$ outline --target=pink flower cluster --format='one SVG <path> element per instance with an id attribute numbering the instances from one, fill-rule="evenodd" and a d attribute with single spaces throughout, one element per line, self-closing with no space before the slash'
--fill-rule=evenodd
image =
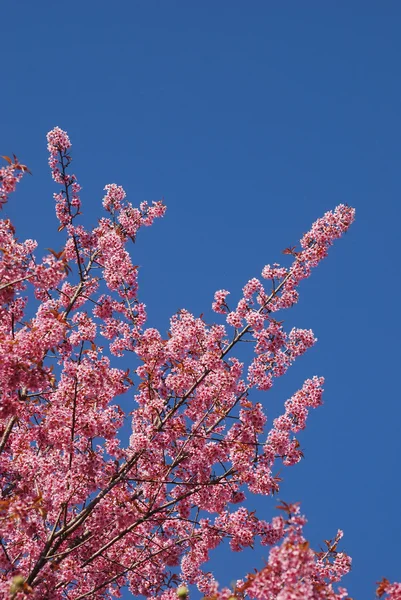
<path id="1" fill-rule="evenodd" d="M 296 600 L 300 599 L 309 600 L 323 599 L 334 600 L 344 600 L 347 596 L 347 591 L 340 587 L 336 592 L 331 584 L 339 580 L 351 570 L 351 560 L 346 554 L 337 552 L 334 544 L 320 557 L 312 551 L 304 537 L 302 530 L 306 520 L 299 515 L 299 507 L 294 504 L 291 508 L 293 512 L 286 522 L 285 536 L 281 544 L 270 551 L 269 558 L 266 566 L 254 575 L 249 575 L 247 582 L 238 584 L 238 591 L 242 592 L 246 590 L 247 595 L 258 600 L 270 600 L 274 598 L 280 600 Z M 342 535 L 336 537 L 337 542 Z"/>
<path id="2" fill-rule="evenodd" d="M 121 210 L 123 206 L 123 202 L 126 196 L 124 189 L 122 187 L 115 184 L 109 184 L 104 187 L 106 194 L 103 199 L 103 206 L 107 211 L 112 212 L 116 210 Z"/>
<path id="3" fill-rule="evenodd" d="M 212 305 L 212 308 L 216 313 L 225 314 L 228 310 L 226 302 L 226 297 L 231 293 L 225 290 L 219 290 L 215 292 L 214 297 L 214 301 Z"/>
<path id="4" fill-rule="evenodd" d="M 294 262 L 289 268 L 266 265 L 261 275 L 272 284 L 269 292 L 256 277 L 247 282 L 235 310 L 227 308 L 228 290 L 217 290 L 212 307 L 227 322 L 211 324 L 183 309 L 173 316 L 166 336 L 147 324 L 146 306 L 138 298 L 138 268 L 132 261 L 127 243 L 166 212 L 162 201 L 131 206 L 121 185 L 106 185 L 103 205 L 108 214 L 90 232 L 77 222 L 81 207 L 79 183 L 69 172 L 71 143 L 66 133 L 57 127 L 48 134 L 49 163 L 60 192 L 55 195 L 57 217 L 66 239 L 59 251 L 52 250 L 39 264 L 34 257 L 35 241 L 18 242 L 10 221 L 0 221 L 0 378 L 2 401 L 0 409 L 0 456 L 1 514 L 0 593 L 2 597 L 62 600 L 111 599 L 127 586 L 132 595 L 173 600 L 178 583 L 182 600 L 187 594 L 186 584 L 195 584 L 200 592 L 218 599 L 247 596 L 264 600 L 324 599 L 339 600 L 345 597 L 345 590 L 334 588 L 350 567 L 350 559 L 336 549 L 338 538 L 323 555 L 315 555 L 302 535 L 304 522 L 297 507 L 288 508 L 288 518 L 274 517 L 270 523 L 244 507 L 248 492 L 270 496 L 279 490 L 280 478 L 272 473 L 277 460 L 289 467 L 302 459 L 302 450 L 294 435 L 305 427 L 309 410 L 321 404 L 323 378 L 312 377 L 284 404 L 284 412 L 270 426 L 262 403 L 251 400 L 254 389 L 267 390 L 316 340 L 311 330 L 294 328 L 289 332 L 272 316 L 298 299 L 298 285 L 325 256 L 333 241 L 346 231 L 354 218 L 353 209 L 341 205 L 317 221 L 302 239 L 300 252 L 289 250 Z M 212 551 L 226 539 L 235 552 L 259 542 L 270 547 L 267 567 L 237 583 L 236 591 L 220 590 L 207 565 Z M 0 200 L 13 190 L 23 171 L 7 166 L 0 171 Z M 240 362 L 233 351 L 245 340 L 255 349 L 252 357 Z M 120 356 L 130 357 L 132 369 L 118 368 L 103 352 L 105 339 L 114 362 Z M 128 444 L 123 444 L 118 431 L 129 418 L 132 430 Z M 391 600 L 398 598 L 395 586 L 387 590 Z M 22 295 L 31 284 L 34 294 Z"/>
<path id="5" fill-rule="evenodd" d="M 7 202 L 9 194 L 15 191 L 17 183 L 20 181 L 23 176 L 23 171 L 16 171 L 15 164 L 10 164 L 0 168 L 0 209 Z"/>

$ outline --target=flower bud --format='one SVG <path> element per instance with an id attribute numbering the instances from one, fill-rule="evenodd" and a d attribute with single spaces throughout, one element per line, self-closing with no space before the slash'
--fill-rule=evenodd
<path id="1" fill-rule="evenodd" d="M 177 597 L 181 600 L 186 600 L 187 596 L 188 598 L 189 591 L 187 587 L 188 586 L 182 585 L 177 589 Z"/>
<path id="2" fill-rule="evenodd" d="M 15 594 L 22 590 L 24 586 L 25 579 L 22 575 L 18 575 L 14 577 L 13 577 L 10 588 L 10 592 L 11 594 Z"/>

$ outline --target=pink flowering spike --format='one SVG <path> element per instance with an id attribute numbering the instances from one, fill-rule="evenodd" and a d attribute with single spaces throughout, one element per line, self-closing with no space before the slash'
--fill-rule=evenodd
<path id="1" fill-rule="evenodd" d="M 294 262 L 289 270 L 283 268 L 277 264 L 265 266 L 262 272 L 262 276 L 275 282 L 272 295 L 267 298 L 265 303 L 273 311 L 290 307 L 298 301 L 298 293 L 296 289 L 301 281 L 310 276 L 312 268 L 317 266 L 321 260 L 327 256 L 328 250 L 335 240 L 347 232 L 355 217 L 355 210 L 349 206 L 340 204 L 334 211 L 328 212 L 314 223 L 310 231 L 304 235 L 300 242 L 302 250 L 299 252 L 295 251 L 295 247 L 285 249 L 284 254 L 294 255 Z"/>
<path id="2" fill-rule="evenodd" d="M 71 224 L 76 215 L 79 214 L 81 203 L 79 196 L 81 188 L 76 179 L 76 175 L 69 175 L 67 169 L 71 161 L 71 157 L 68 153 L 71 143 L 66 132 L 57 127 L 47 134 L 49 157 L 49 165 L 52 171 L 52 176 L 55 181 L 61 185 L 63 189 L 60 193 L 54 194 L 54 198 L 56 202 L 56 213 L 57 217 L 60 222 L 60 230 Z"/>

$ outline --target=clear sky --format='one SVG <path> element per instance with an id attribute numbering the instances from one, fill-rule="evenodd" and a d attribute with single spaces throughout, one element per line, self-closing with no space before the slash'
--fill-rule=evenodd
<path id="1" fill-rule="evenodd" d="M 105 183 L 123 184 L 132 202 L 164 198 L 169 210 L 165 218 L 141 233 L 134 249 L 135 263 L 141 264 L 140 291 L 149 311 L 149 324 L 166 331 L 170 315 L 180 308 L 208 315 L 214 291 L 225 287 L 237 299 L 243 285 L 267 263 L 284 261 L 280 250 L 294 244 L 316 218 L 342 201 L 357 207 L 357 221 L 301 290 L 300 304 L 283 315 L 287 325 L 312 328 L 320 342 L 262 399 L 272 419 L 287 398 L 314 374 L 326 376 L 325 405 L 313 413 L 301 440 L 305 455 L 303 463 L 282 472 L 284 482 L 279 496 L 288 502 L 299 501 L 310 522 L 306 531 L 317 550 L 320 541 L 334 536 L 339 527 L 344 530 L 343 548 L 353 557 L 353 571 L 344 581 L 354 599 L 374 598 L 375 582 L 384 577 L 401 581 L 400 458 L 400 297 L 401 9 L 399 0 L 361 1 L 188 1 L 85 0 L 64 2 L 20 0 L 1 4 L 1 154 L 15 153 L 35 174 L 25 179 L 3 213 L 15 220 L 19 237 L 37 238 L 42 248 L 59 246 L 45 142 L 46 131 L 57 125 L 69 132 L 73 144 L 74 170 L 81 185 L 85 223 L 97 223 Z M 219 550 L 210 566 L 224 584 L 263 564 L 264 548 L 233 556 Z M 273 517 L 276 500 L 251 498 L 251 505 L 267 518 Z"/>

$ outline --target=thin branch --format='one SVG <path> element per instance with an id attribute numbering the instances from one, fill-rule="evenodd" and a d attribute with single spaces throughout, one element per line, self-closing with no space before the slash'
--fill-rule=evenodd
<path id="1" fill-rule="evenodd" d="M 34 273 L 32 273 L 16 280 L 7 283 L 0 286 L 0 291 L 18 283 L 25 281 L 33 277 L 34 275 Z"/>
<path id="2" fill-rule="evenodd" d="M 69 460 L 69 469 L 71 469 L 73 459 L 74 451 L 74 443 L 76 423 L 77 396 L 78 390 L 78 378 L 76 375 L 75 380 L 74 388 L 73 409 L 72 415 L 71 436 L 71 448 Z M 78 364 L 82 363 L 81 362 L 83 349 L 84 347 L 84 343 L 82 341 L 78 359 Z"/>
<path id="3" fill-rule="evenodd" d="M 14 415 L 9 421 L 3 433 L 3 435 L 0 442 L 0 454 L 2 453 L 10 435 L 14 425 L 18 418 Z"/>
<path id="4" fill-rule="evenodd" d="M 81 294 L 84 287 L 84 275 L 82 278 L 68 306 L 63 313 L 63 317 L 65 321 L 71 311 L 76 301 Z M 95 251 L 90 258 L 87 266 L 85 270 L 85 275 L 87 276 L 98 253 L 99 252 Z"/>
<path id="5" fill-rule="evenodd" d="M 71 224 L 73 219 L 77 215 L 73 215 L 71 209 L 71 203 L 69 193 L 69 188 L 70 184 L 67 182 L 66 169 L 69 166 L 70 162 L 67 158 L 67 164 L 65 164 L 63 159 L 64 157 L 61 150 L 59 150 L 60 162 L 62 168 L 62 172 L 64 184 L 65 195 L 67 203 L 68 209 L 69 214 L 71 219 Z M 76 255 L 78 268 L 81 282 L 84 280 L 84 275 L 82 270 L 81 259 L 78 243 L 77 237 L 75 233 L 72 236 L 75 251 Z"/>

